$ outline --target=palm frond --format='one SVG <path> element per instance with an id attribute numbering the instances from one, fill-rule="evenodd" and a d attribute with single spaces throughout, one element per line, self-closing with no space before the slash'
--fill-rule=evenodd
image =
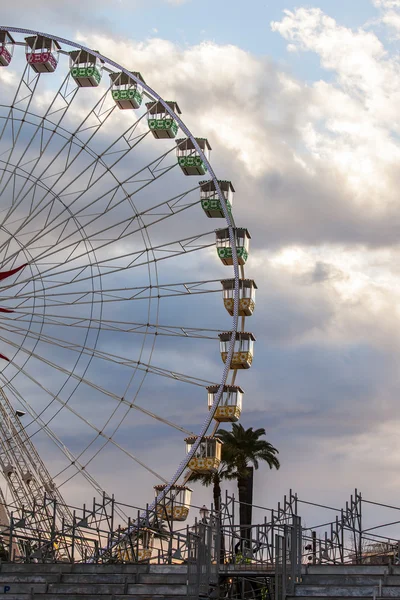
<path id="1" fill-rule="evenodd" d="M 202 473 L 192 472 L 188 480 L 188 482 L 199 482 L 206 487 L 208 487 L 212 485 L 214 480 L 214 473 Z"/>

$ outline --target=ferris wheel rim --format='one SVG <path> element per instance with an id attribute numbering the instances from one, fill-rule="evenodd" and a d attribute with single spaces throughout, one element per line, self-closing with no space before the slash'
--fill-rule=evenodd
<path id="1" fill-rule="evenodd" d="M 5 31 L 30 35 L 42 35 L 58 42 L 80 50 L 87 51 L 110 66 L 126 74 L 142 86 L 149 95 L 162 104 L 166 112 L 175 119 L 184 133 L 193 144 L 207 168 L 220 200 L 223 213 L 227 224 L 232 253 L 234 276 L 234 298 L 232 332 L 227 358 L 223 371 L 222 379 L 212 407 L 208 413 L 197 437 L 197 442 L 193 445 L 191 450 L 181 462 L 165 489 L 161 492 L 157 499 L 159 501 L 166 496 L 170 489 L 183 474 L 191 458 L 195 454 L 202 439 L 209 429 L 218 405 L 229 374 L 231 359 L 233 355 L 235 338 L 239 320 L 238 316 L 239 310 L 238 302 L 239 288 L 239 266 L 236 245 L 234 241 L 234 223 L 232 215 L 228 211 L 216 175 L 208 158 L 203 152 L 196 139 L 178 114 L 175 114 L 161 96 L 146 83 L 138 79 L 135 74 L 131 72 L 115 61 L 86 46 L 59 36 L 45 33 L 35 30 L 9 26 L 0 26 L 0 31 Z M 148 508 L 151 510 L 155 502 Z M 240 271 L 244 272 L 241 266 Z"/>

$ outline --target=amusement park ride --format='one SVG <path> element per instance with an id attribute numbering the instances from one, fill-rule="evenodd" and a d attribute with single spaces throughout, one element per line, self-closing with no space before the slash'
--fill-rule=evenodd
<path id="1" fill-rule="evenodd" d="M 400 560 L 400 535 L 387 537 L 386 528 L 400 521 L 363 528 L 364 508 L 378 505 L 356 493 L 343 509 L 331 509 L 335 515 L 316 527 L 303 527 L 298 512 L 299 499 L 291 492 L 277 511 L 266 509 L 261 522 L 244 526 L 236 521 L 240 510 L 233 496 L 222 499 L 218 513 L 194 507 L 188 482 L 192 473 L 214 474 L 221 465 L 222 443 L 215 434 L 221 423 L 235 423 L 242 415 L 244 391 L 236 380 L 239 371 L 252 367 L 255 337 L 245 329 L 246 318 L 254 315 L 257 284 L 244 276 L 249 254 L 250 233 L 235 223 L 233 209 L 235 189 L 231 181 L 217 178 L 210 163 L 211 145 L 207 139 L 193 136 L 183 121 L 177 101 L 166 101 L 149 86 L 140 72 L 128 70 L 94 50 L 58 37 L 24 29 L 0 26 L 0 418 L 0 561 L 33 562 L 187 564 L 189 598 L 207 597 L 209 581 L 223 581 L 224 597 L 242 597 L 251 575 L 257 580 L 253 597 L 265 599 L 271 588 L 266 581 L 273 571 L 276 600 L 283 600 L 306 564 L 365 563 L 364 542 L 380 550 L 379 560 Z M 95 490 L 93 503 L 71 507 L 64 499 L 85 492 Z M 113 482 L 119 502 L 96 481 L 105 471 Z M 141 494 L 155 479 L 154 496 L 147 505 Z M 171 467 L 179 450 L 185 455 L 174 471 Z M 199 407 L 203 407 L 204 423 L 198 426 Z M 122 503 L 120 493 L 129 493 L 129 503 Z M 220 218 L 222 227 L 206 228 Z M 173 71 L 169 82 L 174 90 Z"/>
<path id="2" fill-rule="evenodd" d="M 188 518 L 192 492 L 186 484 L 190 472 L 208 473 L 217 471 L 221 458 L 221 443 L 214 435 L 220 423 L 236 422 L 241 416 L 244 391 L 236 382 L 237 370 L 251 368 L 255 336 L 245 330 L 245 319 L 254 313 L 256 283 L 245 278 L 244 267 L 249 257 L 249 231 L 235 225 L 233 214 L 234 187 L 231 181 L 217 179 L 210 164 L 211 145 L 207 139 L 193 136 L 182 121 L 178 102 L 164 100 L 148 86 L 140 72 L 128 70 L 93 50 L 60 38 L 29 30 L 1 27 L 0 32 L 0 65 L 11 71 L 0 97 L 0 241 L 1 321 L 0 338 L 5 351 L 0 356 L 4 364 L 0 379 L 0 467 L 13 502 L 7 504 L 4 490 L 0 492 L 0 501 L 7 511 L 2 521 L 13 519 L 9 505 L 20 515 L 26 530 L 41 529 L 43 540 L 57 539 L 57 531 L 86 527 L 86 516 L 78 521 L 64 501 L 59 488 L 79 473 L 103 498 L 111 498 L 89 473 L 88 464 L 112 446 L 162 480 L 154 487 L 156 499 L 146 511 L 159 521 L 180 522 Z M 186 454 L 174 473 L 165 478 L 119 441 L 117 433 L 131 413 L 154 420 L 186 435 Z M 167 377 L 176 384 L 191 383 L 208 393 L 208 413 L 197 435 L 166 415 L 138 402 L 145 377 Z M 160 337 L 219 340 L 223 368 L 217 382 L 154 363 L 154 352 Z M 197 302 L 199 294 L 222 293 L 223 305 L 233 321 L 230 331 L 211 329 L 199 323 L 209 309 L 209 304 Z M 53 426 L 61 418 L 72 415 L 94 433 L 79 451 L 68 450 L 59 428 Z M 54 477 L 49 473 L 31 438 L 45 433 L 59 449 L 67 463 Z M 194 252 L 209 259 L 209 248 L 214 245 L 221 264 L 232 269 L 231 278 L 197 280 L 192 271 L 200 268 Z M 163 303 L 171 297 L 189 301 L 178 310 L 195 321 L 193 325 L 161 325 Z M 93 394 L 116 401 L 102 424 L 95 424 L 81 406 Z M 225 226 L 202 233 L 198 207 L 206 219 L 225 219 Z M 193 189 L 183 188 L 176 175 L 178 166 L 184 175 L 203 178 Z M 130 537 L 141 517 L 124 529 L 125 539 Z M 113 334 L 122 353 L 107 350 Z M 49 401 L 35 408 L 34 399 L 39 393 Z M 132 320 L 140 300 L 145 308 L 141 316 Z M 163 147 L 167 140 L 176 140 L 175 148 Z M 114 383 L 105 381 L 109 365 Z M 141 334 L 144 341 L 136 344 L 135 334 Z M 105 378 L 93 375 L 96 366 Z M 29 426 L 22 423 L 22 407 Z M 124 553 L 125 560 L 132 560 L 132 553 Z"/>

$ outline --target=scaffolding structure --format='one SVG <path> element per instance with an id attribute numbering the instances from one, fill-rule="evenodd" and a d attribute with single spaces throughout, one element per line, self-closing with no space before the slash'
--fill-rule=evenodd
<path id="1" fill-rule="evenodd" d="M 365 499 L 356 489 L 341 509 L 301 499 L 290 490 L 275 510 L 253 505 L 253 509 L 264 516 L 256 524 L 238 523 L 239 501 L 232 495 L 227 494 L 221 500 L 220 511 L 202 509 L 191 524 L 179 527 L 179 523 L 164 518 L 168 513 L 164 505 L 150 509 L 120 503 L 105 494 L 89 506 L 75 507 L 66 506 L 45 494 L 40 503 L 36 498 L 28 509 L 17 504 L 0 502 L 0 560 L 19 563 L 42 562 L 48 563 L 69 562 L 105 564 L 116 563 L 187 564 L 189 600 L 202 596 L 212 598 L 254 598 L 262 600 L 283 600 L 291 594 L 308 565 L 374 565 L 394 565 L 400 563 L 400 508 Z M 301 513 L 307 512 L 319 518 L 310 526 L 306 526 Z M 40 524 L 34 514 L 46 514 L 44 525 Z M 71 520 L 58 518 L 60 514 L 71 515 Z M 192 516 L 200 508 L 191 505 Z"/>

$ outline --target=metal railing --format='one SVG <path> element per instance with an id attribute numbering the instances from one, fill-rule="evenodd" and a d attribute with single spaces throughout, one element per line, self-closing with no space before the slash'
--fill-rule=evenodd
<path id="1" fill-rule="evenodd" d="M 200 598 L 207 598 L 218 597 L 219 569 L 220 545 L 220 535 L 219 520 L 212 517 L 208 522 L 196 522 L 194 526 L 188 530 L 188 559 L 187 557 L 188 577 L 187 594 L 188 600 L 197 600 Z"/>
<path id="2" fill-rule="evenodd" d="M 54 515 L 52 522 L 47 521 L 41 530 L 31 511 L 9 504 L 0 506 L 0 560 L 19 562 L 57 562 L 181 564 L 187 564 L 188 596 L 190 600 L 215 597 L 228 598 L 255 598 L 261 600 L 284 600 L 301 578 L 301 570 L 307 565 L 400 564 L 400 508 L 366 500 L 356 491 L 344 508 L 340 509 L 301 500 L 291 492 L 275 510 L 253 505 L 253 512 L 256 516 L 257 524 L 239 523 L 240 505 L 233 496 L 225 496 L 218 513 L 212 510 L 207 518 L 193 522 L 193 514 L 198 512 L 199 507 L 191 506 L 187 525 L 166 519 L 169 511 L 161 504 L 158 511 L 125 505 L 105 496 L 90 507 L 67 507 L 73 520 L 60 522 L 56 501 L 43 497 L 47 515 Z M 308 518 L 315 517 L 316 524 L 305 526 L 298 513 L 300 509 Z M 383 510 L 393 512 L 386 520 L 381 518 Z"/>

